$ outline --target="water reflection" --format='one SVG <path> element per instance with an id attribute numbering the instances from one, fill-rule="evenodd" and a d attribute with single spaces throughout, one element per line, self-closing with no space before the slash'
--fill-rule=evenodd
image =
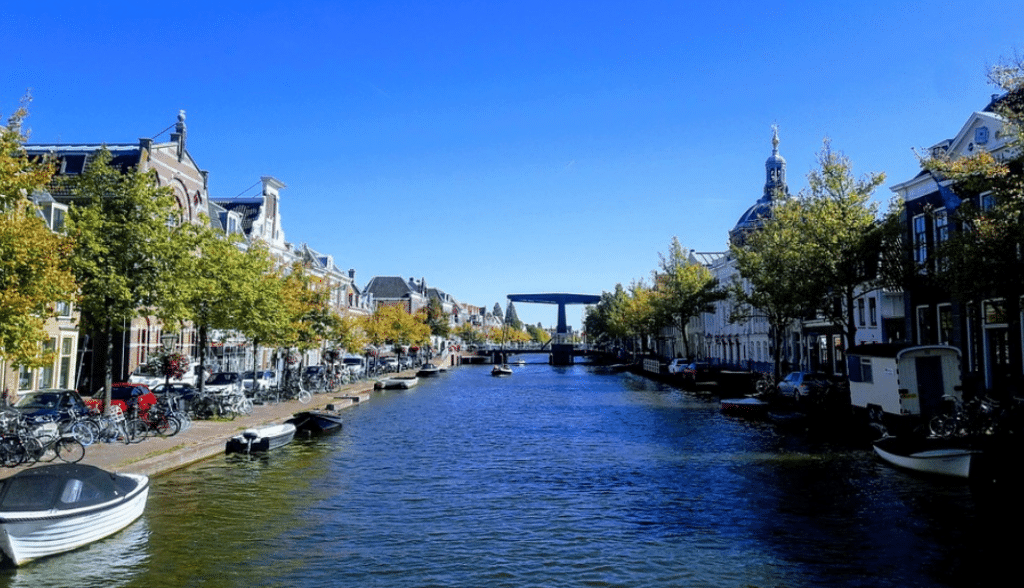
<path id="1" fill-rule="evenodd" d="M 118 588 L 131 585 L 135 577 L 146 569 L 150 556 L 148 547 L 151 530 L 144 516 L 115 535 L 74 551 L 38 560 L 17 568 L 0 569 L 0 580 L 5 586 L 32 588 L 65 588 L 71 585 L 83 588 L 96 587 Z"/>
<path id="2" fill-rule="evenodd" d="M 389 586 L 850 586 L 976 586 L 1005 572 L 1014 559 L 999 548 L 997 519 L 981 516 L 967 486 L 914 477 L 886 467 L 863 449 L 781 433 L 768 425 L 722 416 L 716 402 L 628 374 L 599 374 L 583 365 L 558 368 L 528 363 L 510 378 L 492 379 L 486 366 L 453 370 L 410 391 L 377 393 L 369 403 L 349 410 L 343 432 L 321 440 L 295 443 L 262 459 L 220 457 L 155 481 L 145 519 L 148 541 L 119 586 Z"/>

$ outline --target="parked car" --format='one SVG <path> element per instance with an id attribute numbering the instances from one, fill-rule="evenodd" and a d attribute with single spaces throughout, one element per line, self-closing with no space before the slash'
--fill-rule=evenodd
<path id="1" fill-rule="evenodd" d="M 169 384 L 160 384 L 152 389 L 153 394 L 159 398 L 167 394 L 175 394 L 188 401 L 198 395 L 198 390 L 192 385 L 181 383 L 173 383 Z"/>
<path id="2" fill-rule="evenodd" d="M 85 414 L 89 412 L 89 408 L 77 391 L 66 389 L 43 389 L 22 394 L 13 407 L 28 417 L 35 418 L 41 417 L 58 419 L 69 414 Z"/>
<path id="3" fill-rule="evenodd" d="M 791 372 L 777 384 L 777 390 L 780 395 L 799 403 L 807 399 L 818 396 L 824 393 L 833 382 L 828 375 L 808 372 Z"/>
<path id="4" fill-rule="evenodd" d="M 241 374 L 237 372 L 215 372 L 204 382 L 204 392 L 211 394 L 243 394 L 244 391 Z"/>
<path id="5" fill-rule="evenodd" d="M 366 368 L 366 362 L 364 358 L 359 356 L 346 356 L 342 359 L 342 363 L 351 375 L 358 377 L 364 375 Z"/>
<path id="6" fill-rule="evenodd" d="M 146 411 L 158 400 L 147 385 L 127 382 L 112 383 L 111 396 L 111 404 L 119 407 L 123 413 L 127 413 L 129 405 L 136 401 L 140 411 Z M 92 397 L 85 400 L 86 405 L 91 409 L 102 413 L 107 409 L 104 403 L 104 392 L 102 388 L 94 393 Z"/>
<path id="7" fill-rule="evenodd" d="M 255 391 L 262 390 L 266 390 L 278 386 L 278 377 L 276 372 L 272 370 L 258 370 L 255 372 L 251 371 L 247 371 L 242 374 L 242 384 L 246 394 L 251 394 Z"/>
<path id="8" fill-rule="evenodd" d="M 132 383 L 145 384 L 151 388 L 160 384 L 166 383 L 168 378 L 162 374 L 159 368 L 153 364 L 144 364 L 137 367 L 133 373 L 129 376 L 128 382 Z M 189 369 L 183 374 L 181 378 L 170 378 L 170 383 L 183 383 L 195 386 L 199 380 L 201 368 L 197 360 L 191 360 Z"/>

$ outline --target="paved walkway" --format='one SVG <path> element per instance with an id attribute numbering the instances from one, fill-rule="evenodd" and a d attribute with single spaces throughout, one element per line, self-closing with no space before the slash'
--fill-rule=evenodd
<path id="1" fill-rule="evenodd" d="M 87 447 L 82 463 L 94 465 L 109 471 L 139 473 L 152 476 L 179 468 L 224 452 L 227 439 L 245 429 L 272 423 L 281 423 L 297 412 L 324 407 L 329 404 L 340 410 L 368 401 L 373 393 L 374 380 L 366 380 L 346 385 L 334 392 L 314 395 L 310 403 L 302 404 L 295 400 L 277 404 L 257 405 L 252 415 L 240 417 L 233 420 L 196 420 L 188 430 L 171 437 L 151 437 L 139 443 L 127 445 L 120 443 L 95 443 Z M 29 466 L 20 466 L 16 468 L 0 468 L 0 479 L 5 478 Z M 415 375 L 411 372 L 393 375 Z"/>

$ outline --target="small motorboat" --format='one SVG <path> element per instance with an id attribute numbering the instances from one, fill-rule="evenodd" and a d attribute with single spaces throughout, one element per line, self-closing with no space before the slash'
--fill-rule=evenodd
<path id="1" fill-rule="evenodd" d="M 241 433 L 228 439 L 226 446 L 226 453 L 243 453 L 266 452 L 283 446 L 291 442 L 296 432 L 296 426 L 290 422 L 258 428 L 247 429 Z"/>
<path id="2" fill-rule="evenodd" d="M 418 385 L 418 377 L 414 376 L 403 376 L 401 377 L 397 377 L 389 378 L 377 381 L 374 385 L 375 389 L 408 389 Z"/>
<path id="3" fill-rule="evenodd" d="M 969 478 L 972 460 L 982 451 L 970 447 L 960 441 L 934 438 L 891 436 L 874 441 L 874 451 L 885 461 L 895 466 L 919 472 L 963 478 Z"/>
<path id="4" fill-rule="evenodd" d="M 304 411 L 296 413 L 285 423 L 292 423 L 296 428 L 296 433 L 302 435 L 317 436 L 336 432 L 342 429 L 343 423 L 340 412 L 335 409 L 333 404 L 329 404 L 324 409 Z"/>
<path id="5" fill-rule="evenodd" d="M 419 377 L 431 377 L 438 376 L 442 371 L 440 367 L 433 364 L 428 363 L 421 366 L 416 375 Z"/>
<path id="6" fill-rule="evenodd" d="M 507 364 L 500 364 L 493 367 L 491 372 L 492 376 L 509 376 L 513 374 L 511 367 Z"/>
<path id="7" fill-rule="evenodd" d="M 116 533 L 140 517 L 145 508 L 149 490 L 149 477 L 138 474 L 115 474 L 91 465 L 79 464 L 56 464 L 30 468 L 0 482 L 0 549 L 17 566 L 35 559 L 76 549 Z"/>

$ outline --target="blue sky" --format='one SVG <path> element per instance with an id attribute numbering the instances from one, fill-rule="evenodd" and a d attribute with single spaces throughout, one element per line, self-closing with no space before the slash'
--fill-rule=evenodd
<path id="1" fill-rule="evenodd" d="M 156 135 L 174 123 L 179 108 L 187 112 L 189 152 L 210 175 L 211 196 L 253 195 L 260 176 L 271 175 L 286 183 L 281 206 L 287 239 L 333 255 L 342 268 L 355 268 L 360 287 L 376 274 L 422 278 L 462 300 L 490 308 L 510 293 L 565 292 L 597 294 L 648 276 L 675 235 L 692 251 L 724 251 L 729 228 L 761 194 L 773 123 L 778 124 L 791 192 L 801 191 L 826 136 L 853 161 L 855 173 L 886 172 L 888 180 L 876 198 L 885 205 L 891 185 L 912 178 L 919 168 L 913 151 L 952 136 L 998 90 L 986 83 L 985 69 L 1024 50 L 1024 18 L 1004 2 L 756 2 L 702 3 L 649 1 L 291 2 L 74 3 L 20 3 L 0 9 L 8 26 L 0 80 L 0 114 L 8 115 L 31 88 L 30 142 L 132 142 Z M 557 319 L 553 306 L 516 305 L 521 319 L 550 325 Z M 570 310 L 569 322 L 579 324 L 579 308 Z"/>

